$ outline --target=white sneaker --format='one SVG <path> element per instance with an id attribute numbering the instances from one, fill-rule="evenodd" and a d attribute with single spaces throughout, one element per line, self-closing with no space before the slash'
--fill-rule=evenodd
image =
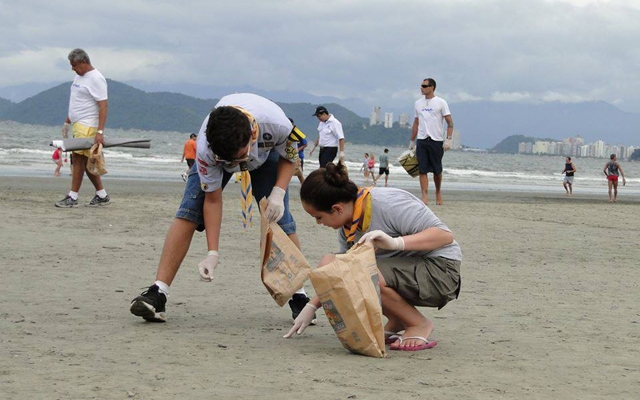
<path id="1" fill-rule="evenodd" d="M 186 182 L 188 176 L 186 172 L 184 172 L 181 174 L 182 180 Z"/>

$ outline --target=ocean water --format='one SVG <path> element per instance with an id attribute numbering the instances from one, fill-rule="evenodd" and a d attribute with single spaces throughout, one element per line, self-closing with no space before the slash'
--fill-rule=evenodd
<path id="1" fill-rule="evenodd" d="M 443 158 L 443 190 L 466 190 L 564 193 L 562 186 L 564 163 L 564 156 L 540 156 L 495 154 L 448 151 Z M 106 133 L 113 137 L 151 139 L 151 149 L 110 148 L 105 150 L 105 157 L 108 173 L 105 178 L 182 181 L 180 175 L 186 168 L 186 163 L 180 163 L 184 143 L 188 138 L 188 134 L 176 132 L 162 132 L 131 130 L 116 130 L 108 129 Z M 60 127 L 27 125 L 6 121 L 0 121 L 0 176 L 27 176 L 52 177 L 55 166 L 51 159 L 53 147 L 48 146 L 52 139 L 60 139 Z M 574 193 L 601 193 L 606 195 L 607 184 L 602 171 L 607 159 L 573 158 L 577 170 L 574 183 Z M 365 152 L 376 154 L 377 161 L 385 148 L 375 145 L 355 145 L 347 142 L 346 157 L 352 179 L 360 185 L 364 180 L 363 174 L 359 172 Z M 389 185 L 419 191 L 418 179 L 410 177 L 398 163 L 397 158 L 406 148 L 390 147 L 389 157 L 391 161 Z M 621 161 L 627 180 L 625 188 L 620 183 L 620 194 L 640 196 L 640 163 Z M 307 150 L 305 162 L 305 173 L 318 168 L 317 152 L 310 158 Z M 61 171 L 68 173 L 68 164 Z M 297 186 L 297 180 L 294 176 L 292 183 Z"/>

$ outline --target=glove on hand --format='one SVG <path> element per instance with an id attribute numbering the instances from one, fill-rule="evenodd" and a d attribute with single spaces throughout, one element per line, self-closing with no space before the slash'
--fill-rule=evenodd
<path id="1" fill-rule="evenodd" d="M 415 141 L 413 140 L 410 141 L 409 149 L 412 150 L 415 148 Z"/>
<path id="2" fill-rule="evenodd" d="M 343 161 L 343 163 L 345 159 L 345 155 L 344 151 L 340 151 L 339 154 L 339 160 Z"/>
<path id="3" fill-rule="evenodd" d="M 376 230 L 364 234 L 358 242 L 359 244 L 363 243 L 368 240 L 372 241 L 375 246 L 382 249 L 391 250 L 397 250 L 401 251 L 404 250 L 404 241 L 401 237 L 393 238 L 388 235 L 380 230 Z"/>
<path id="4" fill-rule="evenodd" d="M 274 186 L 271 193 L 267 199 L 268 201 L 268 205 L 265 211 L 265 215 L 266 219 L 270 222 L 275 222 L 279 221 L 282 217 L 285 209 L 284 204 L 284 198 L 286 191 L 281 188 Z"/>
<path id="5" fill-rule="evenodd" d="M 70 128 L 70 124 L 66 122 L 63 125 L 61 132 L 62 132 L 62 137 L 67 140 L 69 132 Z"/>
<path id="6" fill-rule="evenodd" d="M 201 261 L 198 265 L 200 277 L 201 281 L 207 282 L 211 282 L 213 279 L 213 270 L 217 267 L 219 259 L 219 255 L 217 251 L 209 251 L 207 257 Z"/>
<path id="7" fill-rule="evenodd" d="M 290 338 L 295 332 L 299 335 L 303 333 L 305 329 L 309 326 L 314 318 L 317 308 L 313 305 L 311 303 L 307 303 L 298 316 L 295 320 L 293 326 L 288 333 L 283 336 L 285 338 Z"/>

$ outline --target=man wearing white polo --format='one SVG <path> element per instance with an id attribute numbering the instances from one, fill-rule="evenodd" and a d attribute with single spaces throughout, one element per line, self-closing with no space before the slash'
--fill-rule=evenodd
<path id="1" fill-rule="evenodd" d="M 313 148 L 310 153 L 311 156 L 316 147 L 320 146 L 319 163 L 321 168 L 326 166 L 329 162 L 333 162 L 337 154 L 340 160 L 344 160 L 344 152 L 345 140 L 341 122 L 330 114 L 324 106 L 318 106 L 313 116 L 316 116 L 320 122 L 318 126 L 319 136 L 315 142 Z"/>

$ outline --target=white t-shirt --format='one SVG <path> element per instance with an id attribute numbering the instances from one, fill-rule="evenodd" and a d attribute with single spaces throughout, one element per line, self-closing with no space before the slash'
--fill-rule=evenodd
<path id="1" fill-rule="evenodd" d="M 280 107 L 266 98 L 254 94 L 244 93 L 225 96 L 214 107 L 227 106 L 239 106 L 253 115 L 259 127 L 259 136 L 257 142 L 252 144 L 248 166 L 249 171 L 255 170 L 263 164 L 267 159 L 271 150 L 277 151 L 281 158 L 284 158 L 291 162 L 295 162 L 298 152 L 296 143 L 288 139 L 293 126 Z M 237 172 L 241 170 L 238 165 L 230 168 L 214 160 L 214 153 L 209 146 L 206 133 L 209 116 L 207 115 L 200 129 L 197 139 L 197 150 L 196 154 L 198 166 L 198 172 L 201 182 L 202 189 L 206 192 L 212 192 L 222 187 L 223 169 L 229 172 Z"/>
<path id="2" fill-rule="evenodd" d="M 435 141 L 444 141 L 443 131 L 444 117 L 451 114 L 447 102 L 436 96 L 430 99 L 423 97 L 417 100 L 414 107 L 414 117 L 419 120 L 417 139 L 425 139 L 430 136 Z"/>
<path id="3" fill-rule="evenodd" d="M 331 114 L 329 118 L 326 122 L 320 122 L 318 127 L 319 135 L 319 147 L 338 147 L 340 139 L 344 139 L 344 135 L 341 123 Z"/>
<path id="4" fill-rule="evenodd" d="M 98 125 L 99 108 L 97 102 L 107 100 L 108 96 L 107 83 L 105 78 L 96 68 L 82 75 L 76 75 L 70 89 L 70 94 L 68 116 L 71 123 L 78 122 L 86 126 L 97 127 Z"/>
<path id="5" fill-rule="evenodd" d="M 434 227 L 450 232 L 450 230 L 422 201 L 410 193 L 401 189 L 384 187 L 372 188 L 370 192 L 372 204 L 369 231 L 381 230 L 392 237 L 411 235 L 425 230 L 429 228 Z M 380 249 L 376 251 L 376 258 L 419 256 L 428 257 L 443 257 L 454 260 L 462 260 L 462 254 L 459 244 L 454 240 L 451 244 L 429 251 L 393 251 Z M 345 253 L 347 249 L 347 243 L 344 229 L 339 229 L 339 235 L 340 253 Z M 358 230 L 356 234 L 356 242 L 366 233 Z"/>

